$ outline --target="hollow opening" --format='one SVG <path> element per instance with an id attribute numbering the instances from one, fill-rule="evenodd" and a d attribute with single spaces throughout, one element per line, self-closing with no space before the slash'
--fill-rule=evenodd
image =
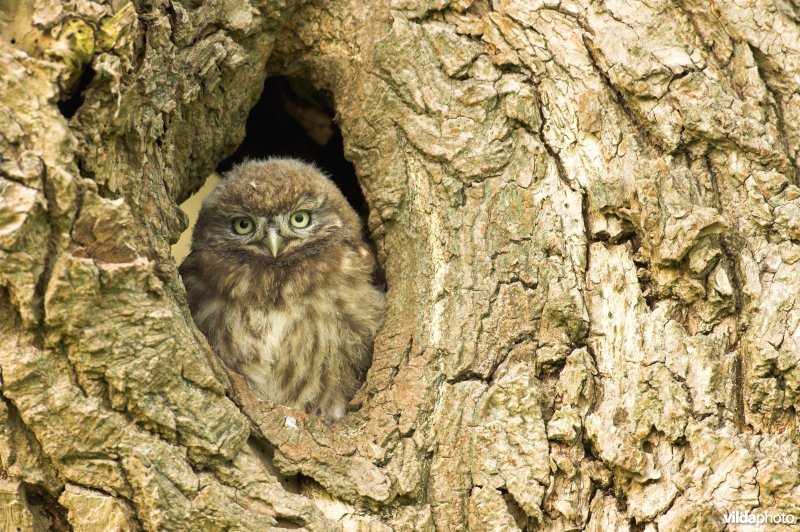
<path id="1" fill-rule="evenodd" d="M 66 96 L 62 95 L 62 99 L 56 103 L 60 112 L 65 118 L 69 119 L 73 117 L 84 102 L 84 92 L 89 86 L 93 80 L 95 75 L 94 70 L 90 65 L 83 70 L 76 87 L 72 93 Z"/>
<path id="2" fill-rule="evenodd" d="M 352 206 L 361 217 L 365 226 L 368 213 L 368 205 L 358 182 L 353 165 L 344 157 L 342 134 L 334 121 L 334 113 L 331 99 L 305 82 L 285 77 L 272 77 L 267 79 L 260 99 L 251 111 L 247 121 L 245 139 L 234 153 L 218 165 L 217 172 L 223 173 L 231 169 L 234 165 L 247 159 L 259 159 L 274 156 L 291 157 L 314 163 L 332 178 Z M 218 173 L 210 177 L 201 189 L 181 205 L 190 220 L 190 225 L 172 249 L 176 260 L 179 264 L 189 251 L 191 232 L 202 201 L 220 180 Z"/>
<path id="3" fill-rule="evenodd" d="M 261 99 L 251 111 L 247 122 L 245 139 L 236 152 L 218 166 L 218 171 L 223 172 L 228 170 L 235 164 L 247 158 L 263 158 L 271 156 L 286 156 L 313 162 L 331 176 L 357 212 L 363 216 L 367 214 L 366 201 L 358 183 L 353 165 L 344 158 L 342 134 L 333 119 L 334 115 L 330 98 L 304 82 L 284 77 L 267 78 Z"/>
<path id="4" fill-rule="evenodd" d="M 313 163 L 331 178 L 360 217 L 365 228 L 369 210 L 367 202 L 357 179 L 354 166 L 345 158 L 342 135 L 334 120 L 334 113 L 331 98 L 304 82 L 283 77 L 275 77 L 267 79 L 260 99 L 251 111 L 247 121 L 245 139 L 234 153 L 219 164 L 215 173 L 207 179 L 203 187 L 180 205 L 189 217 L 190 225 L 173 248 L 173 257 L 180 264 L 190 251 L 191 235 L 202 201 L 224 177 L 220 176 L 235 165 L 247 159 L 259 159 L 276 156 L 290 157 Z M 386 281 L 382 270 L 378 264 L 373 280 L 379 290 L 386 291 Z M 367 243 L 375 249 L 366 230 L 363 235 Z M 287 486 L 298 479 L 283 479 Z M 351 404 L 350 409 L 357 409 L 359 405 Z"/>

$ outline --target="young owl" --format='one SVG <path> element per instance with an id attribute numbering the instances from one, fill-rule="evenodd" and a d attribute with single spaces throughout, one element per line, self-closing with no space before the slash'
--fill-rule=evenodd
<path id="1" fill-rule="evenodd" d="M 293 159 L 271 159 L 263 161 L 250 161 L 233 168 L 202 205 L 192 240 L 192 251 L 180 267 L 193 319 L 223 361 L 232 369 L 242 374 L 259 397 L 334 419 L 343 415 L 346 405 L 359 386 L 370 361 L 374 337 L 382 322 L 385 296 L 372 283 L 375 260 L 361 236 L 361 221 L 337 187 L 313 166 Z"/>

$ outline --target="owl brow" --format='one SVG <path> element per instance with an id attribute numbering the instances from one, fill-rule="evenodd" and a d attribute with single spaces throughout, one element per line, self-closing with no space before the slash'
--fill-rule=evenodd
<path id="1" fill-rule="evenodd" d="M 318 209 L 324 203 L 323 198 L 311 198 L 306 196 L 301 198 L 294 206 L 291 210 L 291 213 L 302 209 L 309 210 Z"/>
<path id="2" fill-rule="evenodd" d="M 229 220 L 240 217 L 254 218 L 251 213 L 243 209 L 238 208 L 229 209 L 221 212 L 225 220 Z"/>

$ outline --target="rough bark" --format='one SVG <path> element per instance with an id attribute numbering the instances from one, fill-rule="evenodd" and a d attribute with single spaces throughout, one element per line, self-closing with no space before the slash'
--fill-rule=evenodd
<path id="1" fill-rule="evenodd" d="M 28 3 L 7 0 L 0 49 L 0 365 L 2 369 L 0 521 L 26 528 L 70 526 L 77 530 L 246 529 L 299 525 L 315 530 L 357 526 L 379 529 L 723 529 L 723 515 L 737 510 L 800 514 L 800 485 L 796 411 L 800 400 L 800 8 L 793 0 L 673 2 L 472 0 L 175 1 Z M 346 148 L 370 205 L 369 228 L 387 273 L 389 306 L 367 381 L 354 402 L 356 410 L 331 426 L 295 411 L 257 403 L 237 376 L 226 372 L 192 324 L 169 247 L 186 223 L 177 206 L 242 139 L 244 122 L 268 72 L 301 78 L 332 95 Z M 66 119 L 56 102 L 74 98 L 90 68 L 94 73 L 75 116 Z"/>

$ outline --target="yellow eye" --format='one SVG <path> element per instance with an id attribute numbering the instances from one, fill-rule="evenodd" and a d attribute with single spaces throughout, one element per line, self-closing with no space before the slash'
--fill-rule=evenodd
<path id="1" fill-rule="evenodd" d="M 233 219 L 233 228 L 236 233 L 242 235 L 248 234 L 253 232 L 254 228 L 254 223 L 249 218 L 243 217 Z"/>
<path id="2" fill-rule="evenodd" d="M 309 211 L 297 211 L 291 215 L 290 220 L 291 225 L 296 228 L 303 228 L 308 226 L 311 219 L 311 215 Z"/>

